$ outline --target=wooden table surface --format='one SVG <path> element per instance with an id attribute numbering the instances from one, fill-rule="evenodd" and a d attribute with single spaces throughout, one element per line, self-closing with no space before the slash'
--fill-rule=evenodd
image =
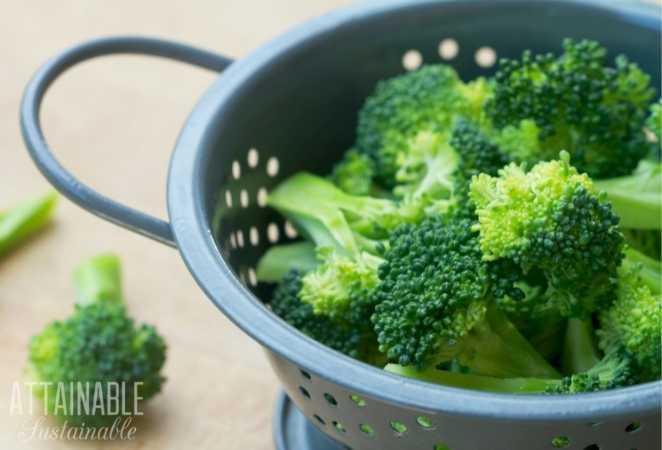
<path id="1" fill-rule="evenodd" d="M 0 448 L 8 450 L 35 449 L 243 449 L 262 450 L 273 449 L 270 421 L 278 384 L 259 347 L 233 325 L 202 295 L 176 251 L 108 224 L 62 199 L 52 228 L 0 262 L 0 347 L 3 353 L 0 368 Z M 131 442 L 85 442 L 28 440 L 18 437 L 39 418 L 8 414 L 12 385 L 23 378 L 28 340 L 48 323 L 71 313 L 74 296 L 71 280 L 71 269 L 83 258 L 105 251 L 114 251 L 123 259 L 125 291 L 131 313 L 139 320 L 155 324 L 169 343 L 165 390 L 149 404 L 145 416 L 138 423 L 137 439 Z M 179 1 L 23 0 L 3 4 L 0 39 L 0 209 L 50 188 L 28 158 L 19 134 L 18 109 L 23 88 L 35 69 L 51 56 L 70 45 L 100 35 L 139 34 L 165 37 L 188 42 L 238 58 L 294 25 L 348 2 L 341 0 L 214 0 Z M 165 216 L 165 183 L 168 160 L 175 139 L 193 105 L 215 76 L 208 72 L 153 58 L 124 56 L 97 60 L 76 68 L 54 86 L 46 101 L 42 115 L 46 135 L 65 166 L 93 187 L 114 198 L 155 215 Z"/>

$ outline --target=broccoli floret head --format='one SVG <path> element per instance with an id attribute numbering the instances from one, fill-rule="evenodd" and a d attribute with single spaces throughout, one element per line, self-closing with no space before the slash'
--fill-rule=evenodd
<path id="1" fill-rule="evenodd" d="M 31 340 L 29 351 L 29 372 L 34 381 L 53 383 L 47 385 L 41 383 L 35 393 L 44 402 L 47 412 L 75 426 L 111 424 L 116 417 L 109 414 L 93 414 L 95 402 L 94 397 L 95 383 L 102 383 L 104 411 L 110 411 L 110 399 L 105 395 L 110 389 L 108 385 L 114 383 L 125 383 L 127 404 L 133 405 L 134 397 L 139 396 L 145 401 L 160 392 L 164 379 L 160 373 L 165 361 L 165 343 L 152 326 L 146 325 L 136 326 L 128 316 L 123 304 L 95 303 L 86 306 L 77 306 L 73 315 L 64 321 L 52 323 Z M 62 402 L 56 402 L 57 390 L 61 385 L 65 399 L 73 398 L 74 402 L 61 409 Z M 80 412 L 66 409 L 80 402 L 85 403 Z M 79 382 L 84 384 L 86 391 L 76 387 Z"/>
<path id="2" fill-rule="evenodd" d="M 101 255 L 81 264 L 74 275 L 77 286 L 78 303 L 74 312 L 68 319 L 51 323 L 39 334 L 33 337 L 30 343 L 28 373 L 32 380 L 39 383 L 34 391 L 36 396 L 45 403 L 45 408 L 49 413 L 74 426 L 98 426 L 111 424 L 117 417 L 109 413 L 113 399 L 109 398 L 110 384 L 123 383 L 126 392 L 125 403 L 133 406 L 135 397 L 140 396 L 144 401 L 159 393 L 165 379 L 160 373 L 166 358 L 166 345 L 153 326 L 147 325 L 136 325 L 128 315 L 123 304 L 119 284 L 119 260 L 111 255 Z M 102 400 L 96 400 L 97 383 Z"/>
<path id="3" fill-rule="evenodd" d="M 541 271 L 550 287 L 550 297 L 564 316 L 585 317 L 610 301 L 616 278 L 616 271 L 622 259 L 623 236 L 618 227 L 618 218 L 603 195 L 596 193 L 589 177 L 579 173 L 569 163 L 567 153 L 562 152 L 560 160 L 538 163 L 528 173 L 522 165 L 511 164 L 502 169 L 497 178 L 482 174 L 472 180 L 470 196 L 476 207 L 478 222 L 473 228 L 480 232 L 480 242 L 484 258 L 488 260 L 506 259 L 518 264 L 524 273 Z"/>
<path id="4" fill-rule="evenodd" d="M 442 65 L 428 65 L 416 71 L 380 82 L 373 93 L 366 101 L 359 114 L 356 146 L 358 151 L 367 155 L 374 161 L 377 180 L 388 189 L 396 185 L 396 175 L 400 166 L 399 160 L 402 154 L 406 154 L 416 141 L 415 136 L 421 132 L 448 133 L 458 115 L 473 116 L 479 114 L 481 105 L 489 92 L 489 86 L 483 79 L 465 85 L 450 66 Z"/>
<path id="5" fill-rule="evenodd" d="M 371 159 L 367 156 L 351 148 L 344 156 L 342 161 L 335 165 L 331 175 L 331 179 L 340 189 L 349 194 L 365 196 L 370 194 L 372 189 L 372 182 L 374 174 L 374 165 Z"/>
<path id="6" fill-rule="evenodd" d="M 632 171 L 640 159 L 648 153 L 649 146 L 642 131 L 648 105 L 654 93 L 648 76 L 623 56 L 616 57 L 614 68 L 607 65 L 606 50 L 596 42 L 565 40 L 563 46 L 563 54 L 557 58 L 551 54 L 532 55 L 528 50 L 519 60 L 503 59 L 495 76 L 494 93 L 486 105 L 487 114 L 497 128 L 520 127 L 522 121 L 527 120 L 537 128 L 539 145 L 521 145 L 514 155 L 521 161 L 532 163 L 554 159 L 561 149 L 571 153 L 574 163 L 579 170 L 597 178 L 625 175 Z"/>
<path id="7" fill-rule="evenodd" d="M 471 219 L 453 216 L 431 216 L 418 225 L 404 226 L 394 232 L 383 263 L 379 269 L 380 282 L 375 290 L 376 306 L 372 320 L 382 352 L 386 353 L 389 359 L 402 365 L 428 368 L 456 359 L 461 364 L 479 373 L 500 376 L 535 375 L 555 377 L 556 373 L 526 342 L 496 309 L 492 302 L 489 270 L 482 258 L 476 234 L 471 231 Z"/>
<path id="8" fill-rule="evenodd" d="M 633 373 L 637 375 L 639 383 L 659 379 L 662 362 L 662 298 L 659 293 L 654 294 L 641 277 L 642 266 L 637 264 L 621 268 L 616 298 L 613 305 L 609 308 L 599 313 L 600 328 L 597 332 L 600 348 L 607 354 L 613 353 L 626 354 L 631 362 Z"/>

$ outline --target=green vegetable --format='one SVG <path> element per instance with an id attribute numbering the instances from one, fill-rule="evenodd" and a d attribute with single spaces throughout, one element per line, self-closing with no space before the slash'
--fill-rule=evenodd
<path id="1" fill-rule="evenodd" d="M 430 368 L 453 359 L 477 373 L 505 377 L 530 376 L 554 377 L 559 374 L 530 345 L 495 306 L 490 269 L 482 258 L 477 237 L 471 230 L 471 221 L 454 217 L 449 219 L 428 218 L 419 225 L 400 228 L 391 237 L 384 264 L 379 269 L 380 282 L 376 291 L 377 305 L 372 319 L 381 349 L 391 361 L 395 361 L 404 366 L 414 366 L 420 369 Z"/>
<path id="2" fill-rule="evenodd" d="M 0 213 L 0 256 L 7 253 L 12 249 L 43 228 L 49 221 L 57 203 L 57 194 L 53 193 L 48 193 L 50 194 L 29 200 L 7 211 Z"/>
<path id="3" fill-rule="evenodd" d="M 264 282 L 278 282 L 282 280 L 287 273 L 294 270 L 301 273 L 305 273 L 317 267 L 318 263 L 314 244 L 310 242 L 305 241 L 288 244 L 279 245 L 272 247 L 263 255 L 258 264 L 256 270 L 257 280 Z"/>
<path id="4" fill-rule="evenodd" d="M 569 152 L 577 169 L 596 178 L 614 177 L 629 174 L 649 151 L 650 147 L 642 130 L 646 118 L 648 106 L 654 94 L 649 77 L 623 55 L 616 57 L 613 67 L 608 65 L 606 49 L 593 41 L 580 41 L 564 40 L 563 53 L 557 57 L 551 54 L 534 55 L 527 50 L 519 60 L 501 59 L 494 80 L 494 93 L 486 105 L 487 114 L 497 129 L 512 127 L 536 127 L 538 136 L 537 140 L 522 140 L 513 156 L 517 161 L 531 163 L 555 159 L 561 149 Z"/>
<path id="5" fill-rule="evenodd" d="M 44 403 L 48 413 L 75 426 L 98 426 L 112 424 L 122 409 L 113 414 L 112 386 L 116 383 L 125 391 L 123 399 L 128 409 L 132 409 L 137 396 L 147 400 L 159 393 L 165 378 L 160 373 L 165 361 L 166 345 L 153 326 L 145 325 L 136 325 L 128 315 L 121 295 L 119 259 L 112 255 L 101 255 L 82 263 L 76 270 L 74 277 L 78 298 L 73 314 L 63 321 L 54 321 L 31 340 L 29 348 L 28 376 L 36 383 L 35 396 Z M 59 398 L 58 389 L 64 396 Z"/>

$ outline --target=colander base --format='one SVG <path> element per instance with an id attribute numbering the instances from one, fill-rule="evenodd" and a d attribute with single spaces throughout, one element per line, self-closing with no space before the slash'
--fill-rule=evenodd
<path id="1" fill-rule="evenodd" d="M 285 393 L 280 393 L 274 410 L 273 423 L 273 435 L 276 450 L 344 450 L 343 446 L 336 442 L 320 431 L 299 411 L 290 399 Z"/>

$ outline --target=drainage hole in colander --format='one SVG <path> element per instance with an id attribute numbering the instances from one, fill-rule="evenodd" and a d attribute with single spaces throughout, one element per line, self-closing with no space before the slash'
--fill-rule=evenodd
<path id="1" fill-rule="evenodd" d="M 297 231 L 292 224 L 288 221 L 286 221 L 284 225 L 284 229 L 285 233 L 288 238 L 293 239 L 297 237 L 298 236 L 298 232 Z"/>
<path id="2" fill-rule="evenodd" d="M 375 433 L 373 427 L 367 424 L 360 424 L 359 427 L 360 431 L 365 435 L 369 437 L 374 437 Z"/>
<path id="3" fill-rule="evenodd" d="M 241 166 L 239 162 L 237 161 L 233 161 L 232 166 L 232 175 L 234 179 L 238 180 L 241 176 Z"/>
<path id="4" fill-rule="evenodd" d="M 267 235 L 269 242 L 273 243 L 277 243 L 279 241 L 280 235 L 279 229 L 277 225 L 277 224 L 273 223 L 273 222 L 268 225 L 267 230 Z"/>
<path id="5" fill-rule="evenodd" d="M 405 52 L 402 58 L 402 62 L 403 66 L 406 70 L 411 71 L 418 69 L 421 65 L 423 60 L 421 53 L 417 50 L 409 50 Z"/>
<path id="6" fill-rule="evenodd" d="M 267 188 L 262 187 L 258 189 L 257 196 L 257 202 L 258 206 L 262 208 L 266 206 L 267 202 L 268 194 Z"/>
<path id="7" fill-rule="evenodd" d="M 270 157 L 267 162 L 266 169 L 267 174 L 271 177 L 275 177 L 278 174 L 279 170 L 279 162 L 278 158 L 274 157 Z"/>
<path id="8" fill-rule="evenodd" d="M 249 232 L 249 238 L 251 245 L 256 246 L 258 246 L 260 240 L 259 233 L 258 229 L 254 226 L 251 226 Z"/>
<path id="9" fill-rule="evenodd" d="M 231 191 L 227 190 L 225 192 L 225 201 L 226 205 L 228 208 L 232 208 L 233 204 L 232 194 Z"/>
<path id="10" fill-rule="evenodd" d="M 312 416 L 317 420 L 317 422 L 323 426 L 327 425 L 326 424 L 326 422 L 319 416 L 315 414 L 315 415 Z"/>
<path id="11" fill-rule="evenodd" d="M 234 233 L 230 233 L 230 245 L 232 249 L 236 249 L 237 247 L 237 245 L 236 238 Z"/>
<path id="12" fill-rule="evenodd" d="M 308 380 L 311 380 L 312 378 L 311 374 L 308 372 L 302 369 L 300 369 L 300 372 L 303 377 Z"/>
<path id="13" fill-rule="evenodd" d="M 242 189 L 240 192 L 240 204 L 242 208 L 247 208 L 249 205 L 249 195 L 247 191 L 248 190 Z"/>
<path id="14" fill-rule="evenodd" d="M 585 447 L 584 450 L 600 450 L 600 449 L 599 445 L 595 444 L 591 444 L 591 445 Z"/>
<path id="15" fill-rule="evenodd" d="M 359 396 L 354 394 L 350 396 L 350 398 L 358 407 L 362 408 L 366 406 L 366 401 Z"/>
<path id="16" fill-rule="evenodd" d="M 448 60 L 454 59 L 458 55 L 459 51 L 459 46 L 458 42 L 454 39 L 450 38 L 447 38 L 442 40 L 439 44 L 438 49 L 439 54 L 443 59 Z"/>
<path id="17" fill-rule="evenodd" d="M 392 430 L 396 433 L 396 436 L 400 437 L 404 435 L 407 431 L 407 426 L 402 423 L 398 421 L 390 421 L 390 426 Z"/>
<path id="18" fill-rule="evenodd" d="M 492 67 L 495 63 L 497 58 L 495 50 L 490 47 L 481 47 L 476 51 L 475 56 L 475 60 L 477 64 L 481 67 L 486 68 Z"/>
<path id="19" fill-rule="evenodd" d="M 552 441 L 552 446 L 555 448 L 567 448 L 570 444 L 570 440 L 568 437 L 564 436 L 556 436 Z"/>
<path id="20" fill-rule="evenodd" d="M 333 421 L 332 423 L 335 429 L 340 433 L 346 433 L 346 429 L 342 423 L 337 421 Z"/>
<path id="21" fill-rule="evenodd" d="M 247 152 L 247 162 L 249 167 L 253 168 L 257 167 L 257 166 L 259 162 L 259 154 L 257 150 L 258 149 L 252 148 Z"/>
<path id="22" fill-rule="evenodd" d="M 424 429 L 425 430 L 430 430 L 434 428 L 434 426 L 430 418 L 429 418 L 425 416 L 418 416 L 416 420 L 420 427 Z"/>
<path id="23" fill-rule="evenodd" d="M 253 268 L 249 268 L 248 271 L 248 281 L 250 285 L 254 287 L 257 286 L 258 283 L 256 273 L 254 269 Z"/>
<path id="24" fill-rule="evenodd" d="M 450 450 L 450 448 L 446 445 L 443 443 L 436 443 L 433 450 Z"/>
<path id="25" fill-rule="evenodd" d="M 304 397 L 308 399 L 312 398 L 311 397 L 310 393 L 303 387 L 301 386 L 299 386 L 299 390 Z"/>
<path id="26" fill-rule="evenodd" d="M 337 407 L 338 403 L 336 399 L 330 394 L 328 393 L 324 393 L 324 397 L 328 404 L 333 407 Z"/>
<path id="27" fill-rule="evenodd" d="M 639 429 L 640 431 L 641 426 L 640 422 L 635 421 L 635 422 L 630 423 L 625 429 L 626 432 L 629 433 L 633 433 L 638 431 Z"/>
<path id="28" fill-rule="evenodd" d="M 237 230 L 236 233 L 236 238 L 237 244 L 239 248 L 243 248 L 244 246 L 244 236 L 242 231 L 241 230 Z"/>

